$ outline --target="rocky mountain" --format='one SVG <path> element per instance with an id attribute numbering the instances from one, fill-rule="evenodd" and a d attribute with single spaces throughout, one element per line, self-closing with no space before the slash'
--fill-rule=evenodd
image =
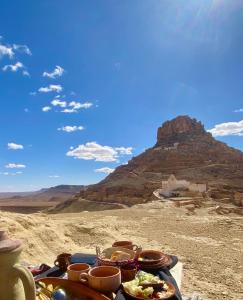
<path id="1" fill-rule="evenodd" d="M 243 191 L 243 152 L 230 147 L 224 143 L 213 138 L 211 134 L 205 130 L 203 125 L 195 119 L 185 116 L 179 116 L 174 119 L 166 122 L 158 129 L 156 144 L 151 148 L 136 157 L 132 158 L 127 165 L 120 166 L 112 173 L 103 180 L 97 184 L 93 185 L 82 191 L 75 197 L 78 199 L 82 198 L 88 200 L 106 202 L 114 202 L 129 205 L 148 201 L 153 199 L 153 191 L 161 187 L 161 180 L 167 180 L 170 175 L 174 174 L 177 179 L 184 179 L 196 183 L 207 183 L 209 188 L 210 196 L 215 198 L 226 197 L 234 201 L 234 194 L 242 195 Z"/>

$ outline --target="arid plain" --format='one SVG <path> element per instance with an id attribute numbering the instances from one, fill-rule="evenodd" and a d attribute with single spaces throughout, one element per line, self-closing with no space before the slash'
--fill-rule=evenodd
<path id="1" fill-rule="evenodd" d="M 243 273 L 242 266 L 243 256 L 242 226 L 243 228 L 242 216 L 234 214 L 223 215 L 209 214 L 209 208 L 199 208 L 194 215 L 189 215 L 186 208 L 176 208 L 173 203 L 156 201 L 150 203 L 137 205 L 131 208 L 93 212 L 54 214 L 37 213 L 26 215 L 9 212 L 0 212 L 0 228 L 7 230 L 10 236 L 24 241 L 24 250 L 22 256 L 22 260 L 32 264 L 48 263 L 52 265 L 56 255 L 62 252 L 87 252 L 94 253 L 96 244 L 102 248 L 109 247 L 115 239 L 130 239 L 147 249 L 159 249 L 167 253 L 176 255 L 183 264 L 182 294 L 198 292 L 206 299 L 218 300 L 225 299 L 241 299 L 243 295 L 242 291 Z"/>

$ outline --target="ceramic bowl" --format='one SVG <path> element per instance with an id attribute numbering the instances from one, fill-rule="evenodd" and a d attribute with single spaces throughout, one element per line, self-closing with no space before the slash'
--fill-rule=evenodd
<path id="1" fill-rule="evenodd" d="M 162 263 L 163 259 L 165 259 L 165 254 L 159 251 L 153 250 L 144 250 L 142 251 L 141 251 L 138 257 L 138 261 L 140 265 L 144 266 L 148 265 L 150 266 L 154 265 L 158 265 L 158 264 Z"/>

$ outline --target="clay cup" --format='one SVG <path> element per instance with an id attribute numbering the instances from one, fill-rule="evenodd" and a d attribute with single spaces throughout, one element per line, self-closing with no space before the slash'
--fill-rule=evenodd
<path id="1" fill-rule="evenodd" d="M 109 293 L 116 292 L 119 287 L 121 283 L 121 272 L 119 268 L 111 266 L 100 266 L 90 269 L 88 273 L 82 273 L 80 276 L 81 282 L 85 283 L 86 282 L 90 288 L 91 288 L 103 293 Z"/>
<path id="2" fill-rule="evenodd" d="M 74 263 L 76 264 L 72 264 L 67 267 L 67 271 L 68 279 L 74 281 L 80 281 L 80 275 L 83 273 L 89 273 L 87 272 L 91 269 L 90 265 L 89 265 L 85 263 Z"/>

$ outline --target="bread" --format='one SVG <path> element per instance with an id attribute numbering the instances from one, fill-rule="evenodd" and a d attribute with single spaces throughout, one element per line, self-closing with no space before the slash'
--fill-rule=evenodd
<path id="1" fill-rule="evenodd" d="M 130 254 L 127 253 L 122 251 L 117 251 L 113 252 L 113 253 L 111 257 L 111 261 L 120 261 L 129 260 L 131 258 Z"/>

